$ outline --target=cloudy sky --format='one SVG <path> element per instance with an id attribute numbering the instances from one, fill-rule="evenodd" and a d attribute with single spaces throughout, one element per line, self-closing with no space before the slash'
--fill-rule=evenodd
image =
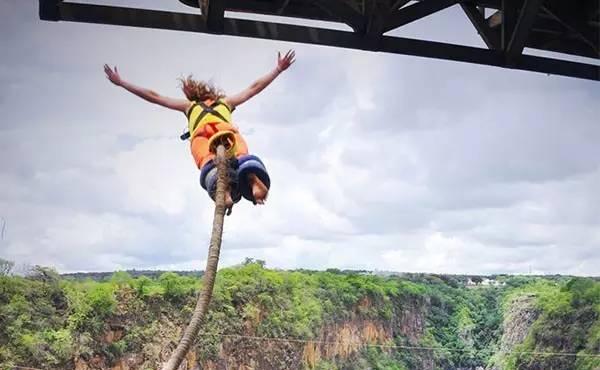
<path id="1" fill-rule="evenodd" d="M 596 82 L 429 59 L 243 38 L 83 24 L 42 22 L 37 19 L 37 0 L 0 1 L 0 154 L 0 223 L 7 223 L 0 244 L 0 256 L 21 263 L 50 265 L 62 272 L 152 268 L 203 269 L 214 207 L 201 189 L 188 145 L 178 139 L 186 124 L 183 115 L 149 104 L 107 82 L 102 71 L 103 62 L 118 65 L 123 78 L 170 96 L 181 96 L 176 78 L 189 74 L 211 80 L 232 94 L 275 66 L 277 50 L 296 49 L 298 62 L 260 95 L 238 109 L 234 116 L 252 151 L 264 159 L 274 184 L 266 207 L 240 203 L 226 221 L 221 266 L 235 265 L 247 257 L 264 259 L 271 268 L 341 268 L 460 273 L 548 273 L 600 275 L 600 85 Z M 396 34 L 483 46 L 458 6 L 407 27 Z M 121 1 L 128 5 L 152 5 L 156 8 L 191 11 L 173 1 Z"/>

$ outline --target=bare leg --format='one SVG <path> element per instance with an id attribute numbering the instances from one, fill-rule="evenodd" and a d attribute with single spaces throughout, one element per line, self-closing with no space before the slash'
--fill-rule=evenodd
<path id="1" fill-rule="evenodd" d="M 249 174 L 248 177 L 250 185 L 252 189 L 252 193 L 255 200 L 257 204 L 264 204 L 268 195 L 268 189 L 264 183 L 254 174 Z"/>

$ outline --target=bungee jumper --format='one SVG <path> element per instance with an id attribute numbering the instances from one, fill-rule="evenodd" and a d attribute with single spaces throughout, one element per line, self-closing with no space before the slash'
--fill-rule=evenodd
<path id="1" fill-rule="evenodd" d="M 275 68 L 244 90 L 234 95 L 226 95 L 219 89 L 207 82 L 195 80 L 191 75 L 184 79 L 180 79 L 182 91 L 187 99 L 165 97 L 149 89 L 137 86 L 122 79 L 115 65 L 114 69 L 105 64 L 104 69 L 107 78 L 114 84 L 152 103 L 185 113 L 188 123 L 187 132 L 179 137 L 183 140 L 189 140 L 191 153 L 200 172 L 200 183 L 214 202 L 217 182 L 217 171 L 214 159 L 217 145 L 221 144 L 225 146 L 229 164 L 228 177 L 229 181 L 225 197 L 226 214 L 231 214 L 232 207 L 243 197 L 255 204 L 265 204 L 270 186 L 270 178 L 263 162 L 258 156 L 250 154 L 246 142 L 232 121 L 232 111 L 262 91 L 295 62 L 295 51 L 289 50 L 283 57 L 278 53 L 277 64 Z"/>

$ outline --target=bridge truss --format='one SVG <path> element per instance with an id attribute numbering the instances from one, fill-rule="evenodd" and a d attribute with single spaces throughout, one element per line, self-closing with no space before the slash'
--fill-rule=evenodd
<path id="1" fill-rule="evenodd" d="M 197 32 L 286 41 L 417 56 L 472 63 L 600 81 L 600 65 L 592 61 L 569 61 L 558 57 L 573 56 L 600 59 L 600 1 L 594 0 L 314 0 L 178 0 L 191 7 L 202 9 L 192 13 L 174 12 L 96 4 L 87 4 L 55 0 L 39 0 L 39 12 L 41 20 L 80 22 Z M 452 6 L 461 7 L 466 15 L 465 22 L 470 22 L 485 44 L 485 48 L 393 36 L 387 33 Z M 334 22 L 348 25 L 349 31 L 280 23 L 258 20 L 238 19 L 224 16 L 226 11 Z M 542 57 L 523 53 L 525 48 L 554 52 L 551 56 Z"/>

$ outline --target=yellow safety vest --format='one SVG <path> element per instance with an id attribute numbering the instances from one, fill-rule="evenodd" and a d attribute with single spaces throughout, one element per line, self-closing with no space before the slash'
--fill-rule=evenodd
<path id="1" fill-rule="evenodd" d="M 195 136 L 194 135 L 196 131 L 203 128 L 208 123 L 218 123 L 222 122 L 231 123 L 231 114 L 233 110 L 229 106 L 224 100 L 220 99 L 213 102 L 209 100 L 202 102 L 193 101 L 189 108 L 187 109 L 186 114 L 188 121 L 188 132 L 187 132 L 180 136 L 183 141 Z"/>

